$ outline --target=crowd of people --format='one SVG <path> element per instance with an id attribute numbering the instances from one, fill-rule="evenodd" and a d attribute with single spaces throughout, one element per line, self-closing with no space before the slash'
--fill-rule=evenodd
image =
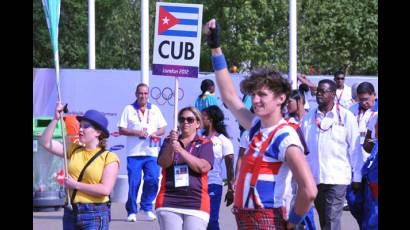
<path id="1" fill-rule="evenodd" d="M 351 87 L 345 84 L 346 73 L 336 70 L 333 80 L 323 79 L 316 85 L 304 75 L 298 74 L 299 89 L 292 90 L 290 82 L 279 71 L 269 68 L 258 68 L 251 72 L 240 84 L 243 99 L 238 95 L 228 70 L 220 42 L 220 28 L 214 18 L 205 24 L 207 43 L 212 53 L 211 57 L 217 85 L 209 78 L 201 82 L 201 93 L 191 106 L 183 108 L 178 112 L 178 128 L 165 135 L 167 124 L 158 106 L 149 102 L 149 86 L 143 83 L 136 86 L 135 101 L 125 107 L 117 124 L 120 135 L 126 136 L 127 169 L 129 190 L 126 205 L 127 221 L 147 220 L 152 221 L 157 219 L 161 229 L 220 229 L 219 210 L 223 197 L 227 207 L 233 204 L 232 211 L 239 229 L 316 229 L 316 224 L 326 230 L 341 230 L 341 217 L 346 201 L 361 229 L 377 229 L 377 215 L 378 179 L 377 175 L 378 143 L 378 105 L 374 86 L 368 82 L 362 82 Z M 110 197 L 119 171 L 120 161 L 116 154 L 105 149 L 106 140 L 109 136 L 107 119 L 103 113 L 90 109 L 82 116 L 78 116 L 80 143 L 70 143 L 67 148 L 68 170 L 64 184 L 69 190 L 68 198 L 74 207 L 64 209 L 64 229 L 108 229 L 110 220 Z M 54 118 L 40 139 L 40 144 L 53 154 L 64 158 L 63 144 L 51 138 L 57 122 L 62 117 L 63 104 L 58 101 Z M 239 153 L 235 153 L 232 141 L 226 130 L 224 112 L 219 108 L 223 103 L 238 120 L 241 130 Z M 143 185 L 139 209 L 137 205 L 138 191 L 143 180 Z M 316 208 L 320 223 L 315 223 L 313 215 Z M 219 90 L 222 102 L 215 96 L 216 85 Z M 310 100 L 316 100 L 317 108 L 309 105 Z M 234 154 L 238 154 L 237 163 L 234 167 Z M 224 196 L 223 189 L 225 182 L 228 188 Z M 227 168 L 224 182 L 223 168 Z"/>

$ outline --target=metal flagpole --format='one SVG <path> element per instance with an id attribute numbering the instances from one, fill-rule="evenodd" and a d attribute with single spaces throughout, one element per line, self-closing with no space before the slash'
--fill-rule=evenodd
<path id="1" fill-rule="evenodd" d="M 177 131 L 178 117 L 177 119 L 178 113 L 178 100 L 179 94 L 178 96 L 179 82 L 178 77 L 175 77 L 175 81 L 174 94 L 174 130 Z"/>
<path id="2" fill-rule="evenodd" d="M 297 89 L 297 31 L 296 8 L 297 8 L 296 4 L 296 0 L 289 0 L 289 12 L 290 10 L 289 16 L 290 26 L 289 31 L 290 29 L 289 38 L 289 58 L 290 56 L 289 65 L 289 78 L 291 79 L 292 83 L 292 89 Z"/>
<path id="3" fill-rule="evenodd" d="M 53 54 L 56 74 L 57 94 L 57 102 L 61 102 L 60 78 L 59 71 L 59 66 L 58 43 L 58 27 L 60 15 L 60 7 L 61 3 L 60 0 L 42 0 L 43 5 L 46 17 L 48 29 L 50 34 L 53 51 Z M 62 132 L 63 148 L 64 155 L 63 159 L 64 163 L 65 176 L 69 175 L 68 174 L 67 156 L 66 149 L 66 137 L 63 124 L 63 112 L 60 112 L 60 117 L 59 121 L 61 128 Z M 66 187 L 67 201 L 67 207 L 72 210 L 71 201 L 69 197 L 68 189 Z"/>
<path id="4" fill-rule="evenodd" d="M 95 0 L 89 0 L 88 3 L 88 28 L 89 32 L 88 36 L 89 44 L 89 51 L 88 55 L 89 59 L 89 69 L 94 70 L 95 70 Z"/>
<path id="5" fill-rule="evenodd" d="M 145 0 L 141 0 L 141 70 L 142 82 L 148 85 L 149 85 L 149 1 Z"/>

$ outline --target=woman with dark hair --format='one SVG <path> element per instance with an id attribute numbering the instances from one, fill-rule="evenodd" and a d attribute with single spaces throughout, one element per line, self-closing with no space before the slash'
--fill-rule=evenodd
<path id="1" fill-rule="evenodd" d="M 217 82 L 222 99 L 232 113 L 245 129 L 250 129 L 249 134 L 251 141 L 246 152 L 243 157 L 235 187 L 234 206 L 233 211 L 235 215 L 238 229 L 280 229 L 293 228 L 303 221 L 305 215 L 312 205 L 317 193 L 317 188 L 308 164 L 303 153 L 304 149 L 296 132 L 283 118 L 282 110 L 286 105 L 291 89 L 290 83 L 282 77 L 281 73 L 275 70 L 266 68 L 253 71 L 240 84 L 241 92 L 251 95 L 255 114 L 251 113 L 245 106 L 237 94 L 233 81 L 228 71 L 226 61 L 220 46 L 219 35 L 220 31 L 215 19 L 211 19 L 205 26 L 208 46 L 211 48 L 212 60 Z M 295 178 L 299 188 L 297 192 L 295 205 L 287 218 L 285 204 L 285 197 L 290 191 L 292 173 Z"/>
<path id="2" fill-rule="evenodd" d="M 67 207 L 64 208 L 63 225 L 63 230 L 82 229 L 108 229 L 110 220 L 110 204 L 109 195 L 114 187 L 117 176 L 119 172 L 119 166 L 120 162 L 118 157 L 115 153 L 105 150 L 106 144 L 106 140 L 109 136 L 108 125 L 108 121 L 103 113 L 95 110 L 89 110 L 82 116 L 77 116 L 77 120 L 80 122 L 79 135 L 79 140 L 83 145 L 71 143 L 67 147 L 68 170 L 68 174 L 65 179 L 65 185 L 69 190 L 69 198 L 72 204 L 72 210 Z M 48 152 L 64 158 L 63 145 L 58 141 L 52 139 L 54 130 L 63 110 L 63 105 L 58 103 L 56 109 L 54 118 L 47 127 L 40 139 L 40 143 Z M 86 164 L 94 158 L 87 168 L 82 179 L 80 175 Z"/>
<path id="3" fill-rule="evenodd" d="M 302 125 L 303 118 L 306 113 L 304 106 L 305 102 L 303 91 L 297 90 L 292 90 L 289 97 L 289 101 L 287 106 L 288 112 L 288 117 L 284 119 L 296 130 L 304 149 L 305 156 L 309 153 L 307 145 L 304 139 L 303 134 L 300 128 L 301 123 Z M 302 229 L 311 230 L 317 229 L 314 220 L 314 211 L 312 206 L 307 213 L 304 219 L 301 224 Z M 292 193 L 286 200 L 287 204 L 287 209 L 290 209 L 294 204 L 298 186 L 294 178 L 292 180 Z"/>
<path id="4" fill-rule="evenodd" d="M 200 111 L 212 105 L 216 105 L 219 106 L 218 98 L 214 95 L 215 91 L 215 85 L 213 81 L 209 79 L 206 79 L 201 82 L 201 89 L 202 93 L 198 96 L 195 102 L 195 107 Z"/>
<path id="5" fill-rule="evenodd" d="M 288 117 L 284 120 L 286 120 L 290 123 L 294 124 L 298 126 L 302 123 L 303 116 L 305 115 L 306 111 L 304 108 L 305 100 L 304 95 L 298 90 L 292 90 L 289 97 L 289 101 L 287 107 L 288 113 Z"/>
<path id="6" fill-rule="evenodd" d="M 219 210 L 221 201 L 223 186 L 222 161 L 225 160 L 225 166 L 226 166 L 228 190 L 225 196 L 226 207 L 233 203 L 234 192 L 233 187 L 234 179 L 233 162 L 234 150 L 233 145 L 226 131 L 224 120 L 224 115 L 221 109 L 214 105 L 212 105 L 201 111 L 204 131 L 203 134 L 213 142 L 213 150 L 215 159 L 213 165 L 213 169 L 208 174 L 208 192 L 210 197 L 211 205 L 210 219 L 208 225 L 208 230 L 219 230 Z"/>
<path id="7" fill-rule="evenodd" d="M 197 109 L 193 107 L 184 107 L 178 114 L 179 128 L 181 132 L 179 136 L 176 130 L 172 130 L 162 146 L 158 158 L 158 163 L 162 168 L 162 177 L 160 189 L 157 197 L 155 206 L 158 219 L 161 230 L 170 229 L 196 229 L 205 230 L 209 221 L 210 205 L 210 201 L 208 193 L 208 173 L 212 168 L 214 161 L 214 156 L 212 148 L 212 142 L 208 139 L 197 135 L 197 131 L 201 124 L 201 115 Z"/>

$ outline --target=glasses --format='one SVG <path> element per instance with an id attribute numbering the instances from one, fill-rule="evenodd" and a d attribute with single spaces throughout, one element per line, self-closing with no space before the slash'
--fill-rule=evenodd
<path id="1" fill-rule="evenodd" d="M 346 78 L 342 77 L 344 78 L 336 77 L 335 80 L 344 80 Z"/>
<path id="2" fill-rule="evenodd" d="M 195 121 L 196 120 L 195 117 L 179 117 L 178 119 L 179 123 L 184 123 L 186 120 L 188 124 L 193 124 Z"/>
<path id="3" fill-rule="evenodd" d="M 324 95 L 322 94 L 333 92 L 332 90 L 329 90 L 317 89 L 316 94 L 319 94 Z"/>
<path id="4" fill-rule="evenodd" d="M 92 125 L 88 123 L 81 123 L 80 126 L 80 128 L 86 129 L 90 127 L 92 127 Z"/>

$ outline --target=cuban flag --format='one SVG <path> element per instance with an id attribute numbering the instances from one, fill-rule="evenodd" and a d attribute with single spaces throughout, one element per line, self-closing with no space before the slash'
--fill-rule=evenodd
<path id="1" fill-rule="evenodd" d="M 197 7 L 175 6 L 163 5 L 159 9 L 158 35 L 172 36 L 185 37 L 197 37 L 198 30 L 199 10 Z"/>

